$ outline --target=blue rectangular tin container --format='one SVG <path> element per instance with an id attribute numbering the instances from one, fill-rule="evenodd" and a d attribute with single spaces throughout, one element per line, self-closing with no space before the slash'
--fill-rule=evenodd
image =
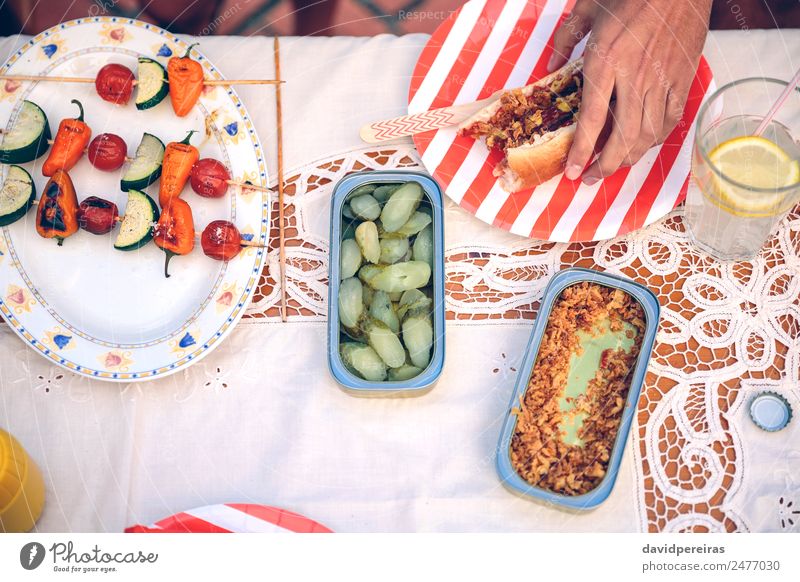
<path id="1" fill-rule="evenodd" d="M 586 510 L 594 508 L 607 499 L 613 489 L 637 406 L 654 343 L 660 315 L 660 308 L 657 298 L 651 290 L 631 280 L 602 272 L 579 268 L 570 268 L 559 272 L 552 278 L 545 291 L 511 399 L 498 444 L 497 471 L 503 484 L 515 492 L 539 501 L 573 510 Z M 517 420 L 512 411 L 519 403 L 526 391 L 533 368 L 536 362 L 541 341 L 554 303 L 567 287 L 585 281 L 623 290 L 638 301 L 643 308 L 646 318 L 646 328 L 637 361 L 631 373 L 631 384 L 605 477 L 595 489 L 583 495 L 571 496 L 556 493 L 529 484 L 513 468 L 510 455 L 511 440 L 515 430 Z"/>
<path id="2" fill-rule="evenodd" d="M 348 175 L 337 184 L 332 195 L 329 268 L 328 321 L 328 364 L 332 375 L 345 391 L 354 396 L 376 396 L 393 397 L 421 395 L 429 391 L 442 372 L 445 352 L 444 254 L 444 234 L 443 195 L 437 183 L 428 175 L 407 171 L 367 171 Z M 342 211 L 352 192 L 361 185 L 401 183 L 410 181 L 417 182 L 422 188 L 431 207 L 434 245 L 433 257 L 434 261 L 431 278 L 433 293 L 433 318 L 434 341 L 431 360 L 427 368 L 417 377 L 404 381 L 370 382 L 355 375 L 346 368 L 340 356 L 340 329 L 338 299 L 340 280 L 340 256 L 342 237 Z"/>

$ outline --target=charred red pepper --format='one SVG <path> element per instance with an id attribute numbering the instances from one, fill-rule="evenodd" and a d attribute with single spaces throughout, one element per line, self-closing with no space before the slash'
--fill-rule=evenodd
<path id="1" fill-rule="evenodd" d="M 70 101 L 79 107 L 80 113 L 77 118 L 68 118 L 61 121 L 51 149 L 47 159 L 43 164 L 42 171 L 44 176 L 53 176 L 57 170 L 70 171 L 82 156 L 91 138 L 92 133 L 91 129 L 84 121 L 84 112 L 82 104 L 76 99 Z"/>
<path id="2" fill-rule="evenodd" d="M 80 203 L 77 217 L 80 228 L 94 234 L 99 235 L 106 234 L 114 228 L 119 218 L 118 207 L 110 201 L 94 196 L 85 199 Z"/>
<path id="3" fill-rule="evenodd" d="M 154 229 L 154 241 L 157 246 L 166 252 L 164 275 L 170 277 L 168 270 L 171 259 L 176 255 L 187 255 L 193 250 L 195 242 L 195 233 L 191 208 L 188 203 L 176 197 L 172 199 L 169 205 L 163 208 L 161 215 Z"/>
<path id="4" fill-rule="evenodd" d="M 79 206 L 73 183 L 67 172 L 59 169 L 55 172 L 46 185 L 38 205 L 36 220 L 36 229 L 39 235 L 45 238 L 56 238 L 59 246 L 63 245 L 63 240 L 78 231 L 78 216 Z"/>
<path id="5" fill-rule="evenodd" d="M 173 57 L 168 60 L 167 70 L 171 103 L 176 114 L 180 117 L 186 116 L 193 108 L 202 93 L 204 82 L 204 72 L 201 64 L 190 58 L 190 51 L 196 43 L 189 46 L 183 57 Z"/>
<path id="6" fill-rule="evenodd" d="M 166 147 L 162 165 L 161 179 L 159 191 L 159 202 L 162 208 L 167 208 L 171 201 L 179 197 L 190 176 L 193 166 L 199 157 L 199 150 L 190 144 L 190 138 L 195 131 L 193 130 L 180 142 L 170 142 Z"/>

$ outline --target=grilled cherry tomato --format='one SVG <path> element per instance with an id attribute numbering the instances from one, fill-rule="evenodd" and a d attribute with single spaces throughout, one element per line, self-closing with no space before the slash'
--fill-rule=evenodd
<path id="1" fill-rule="evenodd" d="M 228 188 L 228 180 L 230 180 L 230 174 L 224 165 L 220 162 L 211 158 L 206 158 L 197 161 L 192 168 L 191 175 L 191 185 L 193 189 L 198 195 L 209 198 L 219 198 L 225 195 Z"/>
<path id="2" fill-rule="evenodd" d="M 114 228 L 119 217 L 118 209 L 115 204 L 107 200 L 97 197 L 91 196 L 82 201 L 79 206 L 78 215 L 78 223 L 81 228 L 93 234 L 98 235 L 106 234 Z"/>
<path id="3" fill-rule="evenodd" d="M 210 223 L 204 230 L 201 237 L 201 244 L 204 254 L 213 259 L 223 261 L 227 261 L 231 260 L 237 256 L 241 250 L 241 244 L 242 240 L 241 235 L 238 229 L 233 223 L 223 220 L 217 220 Z"/>
<path id="4" fill-rule="evenodd" d="M 127 151 L 127 146 L 124 140 L 120 136 L 110 133 L 103 133 L 96 136 L 89 145 L 88 150 L 88 158 L 92 165 L 101 170 L 106 171 L 112 171 L 120 168 L 125 162 Z"/>
<path id="5" fill-rule="evenodd" d="M 95 83 L 96 91 L 101 98 L 112 103 L 124 105 L 128 102 L 132 95 L 135 77 L 132 71 L 123 65 L 117 64 L 108 64 L 100 69 L 96 77 Z"/>

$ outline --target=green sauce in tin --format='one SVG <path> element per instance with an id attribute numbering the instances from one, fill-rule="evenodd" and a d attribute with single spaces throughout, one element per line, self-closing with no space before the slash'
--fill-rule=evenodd
<path id="1" fill-rule="evenodd" d="M 595 376 L 599 368 L 603 352 L 608 349 L 616 350 L 621 349 L 629 354 L 636 340 L 636 328 L 624 321 L 622 330 L 612 332 L 608 318 L 602 318 L 594 326 L 590 332 L 579 330 L 577 333 L 583 350 L 581 354 L 573 353 L 570 360 L 566 385 L 558 403 L 563 416 L 559 428 L 562 433 L 562 439 L 565 444 L 583 446 L 578 434 L 586 418 L 586 413 L 578 410 L 576 399 L 585 394 L 589 383 Z M 628 338 L 628 331 L 632 332 Z"/>

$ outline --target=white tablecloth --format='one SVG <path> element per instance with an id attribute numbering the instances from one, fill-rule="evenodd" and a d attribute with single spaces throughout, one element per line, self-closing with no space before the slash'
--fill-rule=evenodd
<path id="1" fill-rule="evenodd" d="M 431 394 L 415 399 L 356 399 L 341 392 L 326 370 L 325 321 L 310 316 L 283 323 L 275 318 L 244 322 L 217 351 L 186 372 L 151 383 L 116 386 L 73 377 L 27 349 L 6 326 L 0 326 L 0 424 L 21 441 L 46 474 L 47 506 L 38 527 L 42 531 L 118 531 L 134 523 L 148 523 L 188 508 L 223 502 L 263 503 L 301 512 L 338 531 L 632 531 L 650 528 L 632 437 L 615 490 L 606 504 L 586 515 L 570 514 L 516 497 L 501 487 L 494 470 L 494 451 L 520 357 L 530 331 L 530 322 L 448 324 L 446 369 Z M 356 131 L 365 122 L 403 113 L 411 71 L 427 36 L 371 38 L 283 38 L 286 175 L 313 162 L 363 148 Z M 737 451 L 749 465 L 726 500 L 744 530 L 780 530 L 780 491 L 800 496 L 800 433 L 797 418 L 778 446 L 749 424 L 743 409 L 735 413 L 742 446 Z M 719 84 L 745 76 L 762 75 L 786 78 L 800 65 L 800 34 L 796 31 L 711 33 L 705 51 Z M 243 78 L 272 77 L 271 38 L 203 37 L 201 49 L 226 76 Z M 514 245 L 519 239 L 483 224 L 452 205 L 447 206 L 447 248 L 479 242 Z M 237 89 L 252 116 L 275 174 L 274 100 L 271 88 L 243 87 Z M 327 217 L 323 211 L 309 218 L 309 229 L 327 238 Z M 0 40 L 0 59 L 28 39 L 15 37 Z"/>

